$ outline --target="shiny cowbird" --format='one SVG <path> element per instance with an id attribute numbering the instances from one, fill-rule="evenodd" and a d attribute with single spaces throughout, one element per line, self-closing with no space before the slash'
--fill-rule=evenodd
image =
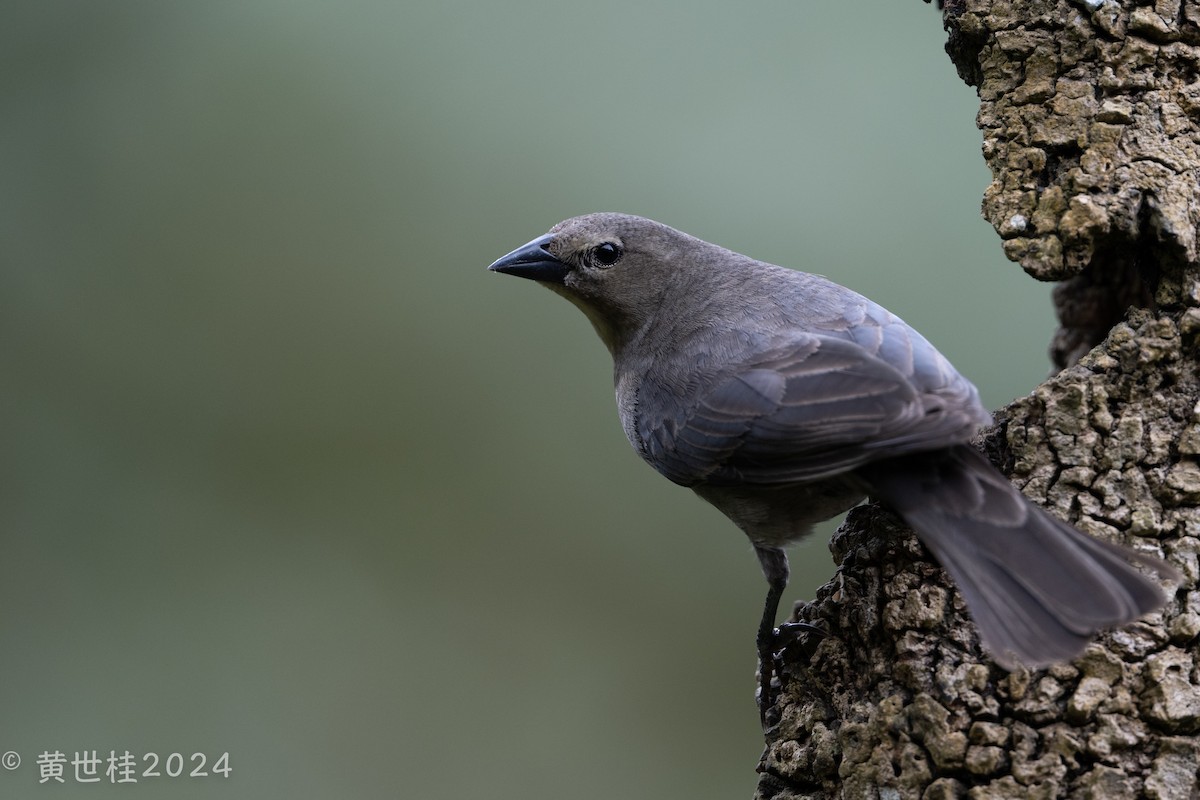
<path id="1" fill-rule="evenodd" d="M 982 644 L 1000 665 L 1037 667 L 1072 659 L 1103 629 L 1126 624 L 1164 605 L 1164 593 L 1156 579 L 1177 580 L 1177 571 L 1157 559 L 1088 536 L 1029 502 L 967 442 L 990 418 L 975 389 L 925 338 L 880 305 L 825 278 L 760 262 L 643 218 L 612 212 L 571 218 L 492 264 L 490 270 L 536 280 L 582 309 L 612 354 L 618 411 L 627 437 L 639 455 L 665 477 L 694 491 L 729 517 L 751 539 L 769 587 L 757 640 L 760 662 L 759 708 L 766 722 L 779 631 L 774 622 L 789 573 L 784 546 L 805 536 L 814 524 L 843 512 L 870 494 L 892 506 L 953 578 L 979 631 Z"/>

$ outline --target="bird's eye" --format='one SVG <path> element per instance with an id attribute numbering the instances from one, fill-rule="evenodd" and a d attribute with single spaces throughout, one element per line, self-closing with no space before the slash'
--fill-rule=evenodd
<path id="1" fill-rule="evenodd" d="M 604 242 L 592 249 L 591 254 L 594 261 L 598 264 L 604 266 L 610 266 L 616 263 L 621 257 L 623 253 L 621 248 L 618 244 L 611 242 Z"/>

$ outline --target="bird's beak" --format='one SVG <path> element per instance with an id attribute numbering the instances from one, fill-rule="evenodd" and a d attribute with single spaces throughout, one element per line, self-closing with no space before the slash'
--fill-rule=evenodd
<path id="1" fill-rule="evenodd" d="M 545 247 L 554 239 L 553 235 L 548 234 L 534 240 L 502 257 L 490 265 L 489 270 L 549 283 L 562 284 L 570 268 L 548 251 Z"/>

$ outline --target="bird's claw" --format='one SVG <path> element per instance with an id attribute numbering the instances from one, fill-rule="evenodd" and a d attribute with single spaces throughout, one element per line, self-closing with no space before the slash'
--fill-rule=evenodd
<path id="1" fill-rule="evenodd" d="M 774 677 L 781 674 L 780 658 L 784 650 L 796 643 L 804 634 L 813 634 L 823 637 L 829 634 L 821 628 L 808 622 L 797 621 L 784 623 L 772 629 L 769 639 L 759 642 L 759 686 L 757 698 L 762 726 L 764 731 L 778 720 L 778 714 L 772 715 L 776 701 Z"/>

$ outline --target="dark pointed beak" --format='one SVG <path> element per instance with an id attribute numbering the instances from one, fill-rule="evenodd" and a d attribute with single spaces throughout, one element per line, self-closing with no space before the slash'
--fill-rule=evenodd
<path id="1" fill-rule="evenodd" d="M 549 252 L 545 247 L 555 238 L 548 234 L 534 240 L 502 257 L 489 266 L 489 270 L 549 283 L 563 283 L 570 268 Z"/>

